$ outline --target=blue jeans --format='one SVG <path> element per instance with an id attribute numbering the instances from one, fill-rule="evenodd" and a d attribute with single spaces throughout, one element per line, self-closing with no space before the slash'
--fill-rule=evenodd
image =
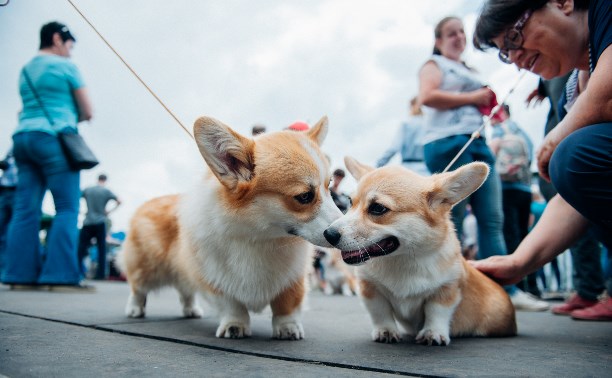
<path id="1" fill-rule="evenodd" d="M 592 223 L 592 230 L 600 241 L 607 249 L 608 258 L 612 249 L 612 185 L 612 154 L 612 122 L 608 122 L 584 127 L 567 136 L 558 146 L 552 156 L 549 168 L 549 173 L 554 186 L 563 199 Z M 612 277 L 607 276 L 606 280 L 608 293 L 612 292 Z"/>
<path id="2" fill-rule="evenodd" d="M 2 281 L 6 283 L 25 284 L 76 284 L 81 280 L 77 262 L 77 241 L 78 231 L 77 227 L 80 193 L 79 183 L 80 179 L 79 171 L 70 171 L 57 137 L 46 133 L 33 131 L 20 133 L 13 136 L 14 154 L 18 169 L 18 184 L 15 196 L 14 214 L 8 229 L 5 263 Z M 56 210 L 56 214 L 47 238 L 45 258 L 42 258 L 39 236 L 42 200 L 47 189 L 51 191 Z"/>
<path id="3" fill-rule="evenodd" d="M 481 187 L 466 199 L 453 207 L 451 214 L 459 240 L 461 240 L 462 226 L 466 207 L 469 202 L 477 220 L 478 230 L 478 241 L 479 247 L 478 258 L 482 259 L 495 255 L 503 255 L 507 254 L 503 233 L 503 220 L 501 181 L 495 169 L 495 158 L 483 138 L 476 138 L 452 166 L 449 170 L 454 170 L 469 163 L 477 161 L 487 163 L 491 169 L 489 175 Z M 440 173 L 456 155 L 470 138 L 470 135 L 456 135 L 431 142 L 424 146 L 424 154 L 427 167 L 433 173 Z M 516 290 L 515 286 L 509 286 L 505 288 L 511 296 Z"/>
<path id="4" fill-rule="evenodd" d="M 6 237 L 9 223 L 12 216 L 13 211 L 14 195 L 15 193 L 13 188 L 0 187 L 0 275 L 3 270 L 4 266 L 6 241 Z"/>

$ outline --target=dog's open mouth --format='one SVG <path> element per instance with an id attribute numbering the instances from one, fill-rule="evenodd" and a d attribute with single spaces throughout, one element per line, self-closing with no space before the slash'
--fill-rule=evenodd
<path id="1" fill-rule="evenodd" d="M 373 257 L 387 255 L 395 251 L 399 246 L 399 241 L 395 236 L 391 236 L 369 246 L 358 250 L 346 251 L 341 251 L 342 258 L 347 264 L 354 265 L 358 265 L 364 263 Z"/>

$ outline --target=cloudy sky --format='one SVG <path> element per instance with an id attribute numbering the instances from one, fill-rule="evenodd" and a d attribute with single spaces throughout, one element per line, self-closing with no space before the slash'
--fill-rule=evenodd
<path id="1" fill-rule="evenodd" d="M 253 123 L 264 123 L 270 131 L 279 130 L 300 119 L 313 124 L 323 115 L 329 116 L 330 130 L 324 148 L 331 157 L 333 168 L 343 166 L 343 156 L 350 155 L 372 165 L 388 146 L 399 125 L 406 116 L 407 102 L 417 91 L 417 71 L 431 53 L 434 24 L 447 15 L 458 15 L 464 22 L 469 42 L 481 2 L 473 0 L 424 1 L 420 0 L 258 0 L 190 1 L 132 0 L 72 0 L 75 4 L 190 131 L 194 121 L 200 115 L 213 116 L 248 136 Z M 40 26 L 53 20 L 66 23 L 77 39 L 72 58 L 81 70 L 94 105 L 94 120 L 82 125 L 79 129 L 103 163 L 81 175 L 81 187 L 94 184 L 99 173 L 104 172 L 109 176 L 108 185 L 125 203 L 112 217 L 116 230 L 125 229 L 136 207 L 155 196 L 188 190 L 203 175 L 204 163 L 193 141 L 101 40 L 68 2 L 63 0 L 11 0 L 8 6 L 0 8 L 1 61 L 0 78 L 0 154 L 8 150 L 21 103 L 16 86 L 21 67 L 38 52 Z M 498 61 L 495 53 L 475 52 L 470 43 L 463 57 L 502 98 L 519 75 L 517 70 Z M 537 83 L 537 77 L 528 73 L 509 100 L 515 119 L 539 145 L 548 107 L 526 108 L 524 100 Z M 355 186 L 349 178 L 343 185 L 348 192 Z M 52 204 L 47 199 L 45 209 L 52 212 Z"/>

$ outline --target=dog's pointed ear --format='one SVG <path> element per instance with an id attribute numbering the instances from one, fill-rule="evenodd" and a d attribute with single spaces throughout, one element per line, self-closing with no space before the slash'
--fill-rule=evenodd
<path id="1" fill-rule="evenodd" d="M 358 182 L 365 174 L 374 170 L 374 168 L 366 165 L 359 162 L 355 159 L 349 156 L 345 156 L 344 160 L 346 168 Z"/>
<path id="2" fill-rule="evenodd" d="M 328 132 L 328 120 L 327 116 L 323 116 L 312 128 L 307 131 L 307 135 L 313 140 L 317 143 L 317 145 L 321 146 Z"/>
<path id="3" fill-rule="evenodd" d="M 223 123 L 213 118 L 207 117 L 201 117 L 194 122 L 194 133 L 195 139 L 201 154 L 212 171 L 222 184 L 231 190 L 235 189 L 240 182 L 250 181 L 254 171 L 254 141 L 248 138 L 242 136 Z"/>
<path id="4" fill-rule="evenodd" d="M 464 199 L 474 192 L 483 184 L 487 177 L 489 172 L 489 168 L 487 164 L 480 162 L 474 162 L 461 167 L 454 171 L 447 173 L 439 174 L 434 177 L 434 188 L 429 194 L 429 202 L 432 207 L 436 207 L 443 204 L 451 207 Z"/>

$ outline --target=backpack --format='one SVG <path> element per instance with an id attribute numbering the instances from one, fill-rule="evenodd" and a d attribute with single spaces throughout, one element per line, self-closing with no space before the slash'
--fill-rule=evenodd
<path id="1" fill-rule="evenodd" d="M 530 163 L 528 146 L 522 136 L 511 132 L 507 127 L 503 126 L 504 135 L 502 136 L 496 160 L 495 168 L 503 182 L 521 182 L 528 183 L 530 179 Z"/>

